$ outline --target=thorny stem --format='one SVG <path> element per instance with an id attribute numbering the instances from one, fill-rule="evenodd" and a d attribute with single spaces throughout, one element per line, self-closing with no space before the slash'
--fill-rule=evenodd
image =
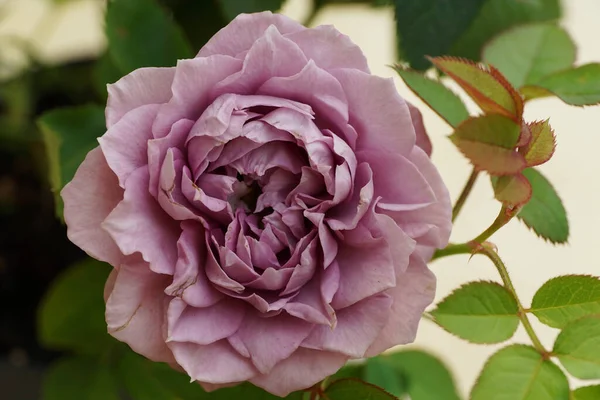
<path id="1" fill-rule="evenodd" d="M 503 282 L 504 286 L 511 294 L 517 303 L 518 309 L 517 315 L 533 344 L 535 348 L 545 359 L 550 357 L 551 353 L 546 350 L 534 330 L 527 316 L 527 309 L 524 308 L 517 294 L 506 267 L 498 254 L 494 245 L 486 241 L 489 237 L 507 223 L 518 213 L 520 209 L 503 206 L 494 222 L 482 233 L 472 240 L 468 242 L 459 244 L 451 244 L 435 253 L 432 259 L 440 258 L 452 255 L 461 254 L 482 254 L 488 257 L 492 262 L 496 268 Z"/>
<path id="2" fill-rule="evenodd" d="M 436 251 L 433 256 L 432 260 L 458 254 L 474 254 L 481 243 L 485 242 L 493 234 L 506 224 L 517 214 L 520 209 L 516 208 L 510 208 L 503 206 L 493 223 L 482 233 L 472 240 L 464 243 L 456 244 L 450 244 L 444 248 Z"/>
<path id="3" fill-rule="evenodd" d="M 494 245 L 488 242 L 482 243 L 476 250 L 476 253 L 484 254 L 490 259 L 496 268 L 504 284 L 504 286 L 512 295 L 517 302 L 518 310 L 518 316 L 525 329 L 535 348 L 544 358 L 548 358 L 550 354 L 544 347 L 534 330 L 527 316 L 526 311 L 521 302 L 517 294 L 505 265 L 496 251 Z"/>
<path id="4" fill-rule="evenodd" d="M 454 222 L 461 210 L 473 187 L 478 177 L 479 173 L 474 167 L 462 191 L 453 208 L 452 213 L 452 222 Z"/>

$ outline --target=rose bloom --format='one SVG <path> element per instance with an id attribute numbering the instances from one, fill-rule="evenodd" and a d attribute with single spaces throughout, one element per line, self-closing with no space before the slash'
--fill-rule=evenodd
<path id="1" fill-rule="evenodd" d="M 451 228 L 451 208 L 447 190 L 428 155 L 430 147 L 419 112 L 397 94 L 393 81 L 371 75 L 361 50 L 331 25 L 308 29 L 286 17 L 266 12 L 239 16 L 215 35 L 193 59 L 180 60 L 174 68 L 140 68 L 110 86 L 106 114 L 107 130 L 62 192 L 69 238 L 93 257 L 113 265 L 105 291 L 108 332 L 151 360 L 169 363 L 209 390 L 248 381 L 278 396 L 309 387 L 337 371 L 347 360 L 374 356 L 393 346 L 413 342 L 422 312 L 434 300 L 435 278 L 426 265 L 435 248 L 446 246 Z"/>

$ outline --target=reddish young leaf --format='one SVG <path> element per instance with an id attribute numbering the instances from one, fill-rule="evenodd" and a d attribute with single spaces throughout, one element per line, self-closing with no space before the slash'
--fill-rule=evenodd
<path id="1" fill-rule="evenodd" d="M 520 135 L 521 127 L 509 118 L 499 114 L 490 114 L 471 118 L 460 124 L 450 138 L 459 149 L 471 162 L 477 169 L 487 171 L 493 175 L 510 175 L 520 172 L 526 165 L 523 155 L 515 151 Z"/>
<path id="2" fill-rule="evenodd" d="M 519 174 L 496 177 L 492 177 L 492 182 L 496 199 L 509 206 L 521 206 L 527 203 L 530 199 L 532 195 L 532 189 L 531 185 L 527 179 L 523 174 L 519 173 Z"/>
<path id="3" fill-rule="evenodd" d="M 502 114 L 520 122 L 522 118 L 523 108 L 523 99 L 519 93 L 498 70 L 491 66 L 489 68 L 485 66 L 466 59 L 451 57 L 436 57 L 429 60 L 439 69 L 448 75 L 458 83 L 480 107 L 486 113 L 497 113 Z"/>
<path id="4" fill-rule="evenodd" d="M 528 124 L 529 130 L 531 134 L 531 138 L 528 144 L 520 148 L 519 152 L 524 155 L 527 166 L 534 166 L 542 164 L 549 160 L 554 153 L 556 144 L 554 132 L 547 120 L 543 121 L 538 121 Z"/>

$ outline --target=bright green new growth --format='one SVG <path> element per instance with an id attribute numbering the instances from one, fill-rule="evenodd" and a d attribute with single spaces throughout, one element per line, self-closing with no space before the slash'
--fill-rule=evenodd
<path id="1" fill-rule="evenodd" d="M 462 122 L 469 118 L 469 114 L 462 100 L 453 92 L 440 82 L 429 78 L 419 72 L 396 66 L 394 68 L 409 88 L 434 111 L 449 124 L 453 127 L 457 126 Z"/>
<path id="2" fill-rule="evenodd" d="M 528 168 L 522 171 L 522 172 L 532 186 L 532 196 L 528 203 L 522 208 L 517 217 L 536 233 L 540 237 L 553 243 L 564 243 L 568 240 L 569 234 L 569 225 L 565 209 L 560 198 L 550 183 L 538 170 L 532 168 Z"/>
<path id="3" fill-rule="evenodd" d="M 492 185 L 494 190 L 495 198 L 507 206 L 513 207 L 525 204 L 531 199 L 532 193 L 532 189 L 530 184 L 523 174 L 519 173 L 514 175 L 509 175 L 497 177 L 491 176 Z"/>
<path id="4" fill-rule="evenodd" d="M 570 323 L 560 333 L 555 342 L 553 352 L 559 359 L 562 364 L 569 373 L 575 377 L 582 379 L 600 379 L 600 316 L 588 316 Z"/>
<path id="5" fill-rule="evenodd" d="M 488 360 L 471 393 L 470 400 L 569 400 L 569 387 L 567 379 L 558 366 L 548 360 L 544 360 L 541 354 L 532 347 L 518 344 L 506 347 L 498 351 Z"/>
<path id="6" fill-rule="evenodd" d="M 581 275 L 568 275 L 554 278 L 546 282 L 535 294 L 532 303 L 531 310 L 541 322 L 552 327 L 561 329 L 571 322 L 588 315 L 600 314 L 600 281 L 597 277 Z"/>
<path id="7" fill-rule="evenodd" d="M 472 282 L 459 288 L 439 303 L 436 309 L 431 312 L 438 324 L 448 331 L 466 340 L 476 343 L 497 343 L 507 340 L 512 337 L 517 328 L 519 323 L 517 303 L 508 290 L 495 282 Z"/>
<path id="8" fill-rule="evenodd" d="M 514 150 L 520 135 L 520 126 L 506 116 L 499 114 L 488 114 L 468 119 L 459 125 L 450 137 L 452 141 L 477 169 L 487 171 L 493 175 L 505 175 L 519 173 L 525 166 L 525 161 L 523 156 Z"/>
<path id="9" fill-rule="evenodd" d="M 500 70 L 514 87 L 520 87 L 527 84 L 534 84 L 547 75 L 569 68 L 574 63 L 576 50 L 574 43 L 566 32 L 561 28 L 553 24 L 544 23 L 517 27 L 501 34 L 487 44 L 483 52 L 483 59 Z"/>

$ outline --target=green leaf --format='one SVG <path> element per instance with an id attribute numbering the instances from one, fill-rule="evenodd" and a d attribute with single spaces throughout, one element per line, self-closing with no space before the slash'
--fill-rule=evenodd
<path id="1" fill-rule="evenodd" d="M 506 347 L 493 354 L 485 365 L 471 393 L 470 400 L 569 400 L 569 387 L 567 379 L 559 367 L 550 361 L 545 359 L 532 347 L 518 344 Z"/>
<path id="2" fill-rule="evenodd" d="M 497 177 L 491 176 L 492 185 L 494 190 L 495 198 L 505 205 L 512 207 L 520 206 L 525 204 L 532 198 L 532 189 L 531 185 L 527 179 L 523 174 L 519 173 L 514 175 L 509 175 Z"/>
<path id="3" fill-rule="evenodd" d="M 383 389 L 395 396 L 399 397 L 406 393 L 403 376 L 396 371 L 389 359 L 381 356 L 368 359 L 365 366 L 363 378 L 365 381 Z"/>
<path id="4" fill-rule="evenodd" d="M 492 66 L 486 66 L 464 59 L 449 57 L 439 57 L 432 59 L 432 63 L 439 69 L 450 76 L 458 85 L 462 87 L 481 109 L 486 113 L 497 113 L 511 118 L 520 123 L 523 111 L 523 101 L 520 94 L 515 90 L 501 73 Z"/>
<path id="5" fill-rule="evenodd" d="M 507 340 L 512 337 L 519 324 L 518 307 L 515 299 L 504 287 L 494 282 L 471 282 L 459 288 L 439 303 L 436 309 L 431 312 L 438 324 L 451 333 L 474 343 L 497 343 Z"/>
<path id="6" fill-rule="evenodd" d="M 103 297 L 104 285 L 111 270 L 109 265 L 91 259 L 87 259 L 81 263 L 73 265 L 57 277 L 46 294 L 38 311 L 38 324 L 39 340 L 44 346 L 55 349 L 68 349 L 87 354 L 102 354 L 107 347 L 116 342 L 108 335 L 104 315 L 105 307 Z"/>
<path id="7" fill-rule="evenodd" d="M 579 388 L 572 393 L 572 398 L 569 400 L 596 400 L 600 399 L 600 385 L 596 385 L 594 386 L 588 386 Z"/>
<path id="8" fill-rule="evenodd" d="M 528 168 L 522 171 L 522 172 L 532 186 L 532 195 L 530 200 L 521 210 L 517 216 L 523 222 L 539 236 L 553 243 L 565 243 L 569 235 L 569 226 L 566 211 L 561 200 L 553 187 L 550 183 L 538 170 L 532 168 Z"/>
<path id="9" fill-rule="evenodd" d="M 515 150 L 520 134 L 520 126 L 509 118 L 499 114 L 489 114 L 471 118 L 459 125 L 450 137 L 452 141 L 477 169 L 487 171 L 493 175 L 505 175 L 519 173 L 525 166 L 524 157 Z"/>
<path id="10" fill-rule="evenodd" d="M 119 361 L 116 373 L 133 400 L 151 400 L 158 399 L 165 400 L 208 399 L 209 395 L 203 390 L 199 384 L 191 382 L 189 377 L 182 373 L 175 371 L 167 365 L 160 363 L 155 363 L 136 354 L 131 351 L 127 351 Z"/>
<path id="11" fill-rule="evenodd" d="M 413 350 L 409 350 L 379 356 L 390 363 L 399 374 L 405 378 L 406 391 L 412 400 L 459 400 L 460 398 L 457 393 L 453 378 L 447 368 L 442 362 L 432 355 L 421 351 Z"/>
<path id="12" fill-rule="evenodd" d="M 512 27 L 532 22 L 553 21 L 558 19 L 561 15 L 560 0 L 487 0 L 473 22 L 455 44 L 449 54 L 464 57 L 475 60 L 479 60 L 482 48 L 484 44 L 498 34 Z"/>
<path id="13" fill-rule="evenodd" d="M 350 361 L 343 367 L 330 378 L 334 379 L 353 378 L 357 378 L 362 379 L 364 376 L 364 370 L 365 364 L 354 361 Z"/>
<path id="14" fill-rule="evenodd" d="M 570 323 L 564 327 L 558 336 L 555 342 L 553 352 L 559 359 L 566 370 L 572 375 L 580 379 L 600 379 L 600 316 L 588 316 Z"/>
<path id="15" fill-rule="evenodd" d="M 108 2 L 106 14 L 106 33 L 108 40 L 108 51 L 116 65 L 124 75 L 140 67 L 163 67 L 174 66 L 177 60 L 191 58 L 193 53 L 181 30 L 176 24 L 154 0 L 112 0 Z"/>
<path id="16" fill-rule="evenodd" d="M 415 69 L 424 70 L 431 66 L 424 56 L 439 56 L 447 54 L 455 42 L 468 27 L 477 15 L 479 10 L 486 0 L 463 0 L 459 7 L 451 0 L 394 0 L 395 10 L 396 26 L 400 47 L 399 52 Z"/>
<path id="17" fill-rule="evenodd" d="M 279 10 L 286 0 L 218 0 L 225 16 L 232 21 L 238 14 L 245 13 L 251 13 L 270 10 L 274 12 Z"/>
<path id="18" fill-rule="evenodd" d="M 90 359 L 83 357 L 72 357 L 55 362 L 48 370 L 44 379 L 42 391 L 44 400 L 66 400 L 70 399 L 93 400 L 119 400 L 118 388 L 109 365 L 102 363 L 95 359 Z"/>
<path id="19" fill-rule="evenodd" d="M 197 382 L 190 382 L 190 378 L 186 375 L 173 369 L 166 364 L 153 362 L 128 350 L 119 361 L 117 370 L 118 376 L 123 383 L 132 400 L 202 400 L 206 399 L 217 400 L 243 399 L 262 400 L 276 400 L 280 398 L 250 384 L 246 383 L 234 387 L 221 389 L 210 393 L 205 392 Z M 302 400 L 302 392 L 295 392 L 284 398 L 290 400 Z"/>
<path id="20" fill-rule="evenodd" d="M 408 87 L 434 111 L 449 124 L 454 127 L 458 126 L 462 122 L 469 118 L 469 114 L 462 100 L 453 92 L 440 82 L 431 79 L 419 72 L 412 70 L 406 69 L 396 66 L 394 68 Z"/>
<path id="21" fill-rule="evenodd" d="M 122 73 L 117 67 L 108 53 L 105 53 L 98 58 L 93 70 L 93 77 L 95 89 L 105 101 L 108 95 L 107 88 L 107 84 L 111 84 L 122 78 Z"/>
<path id="22" fill-rule="evenodd" d="M 510 83 L 516 87 L 520 87 L 526 84 L 534 84 L 544 77 L 548 75 L 571 67 L 575 60 L 576 52 L 576 47 L 569 35 L 557 25 L 545 23 L 518 27 L 503 33 L 487 44 L 483 51 L 483 59 L 497 68 L 503 73 Z"/>
<path id="23" fill-rule="evenodd" d="M 528 98 L 543 97 L 553 94 L 568 104 L 577 106 L 592 105 L 600 104 L 600 64 L 596 63 L 591 63 L 575 68 L 565 70 L 552 74 L 541 79 L 534 85 L 524 87 L 523 92 Z M 540 87 L 543 91 L 539 91 Z"/>
<path id="24" fill-rule="evenodd" d="M 49 179 L 55 199 L 56 215 L 62 218 L 63 205 L 60 193 L 64 185 L 72 179 L 77 169 L 89 151 L 98 145 L 97 138 L 105 133 L 105 124 L 104 109 L 94 105 L 88 105 L 79 107 L 56 109 L 43 114 L 37 121 L 44 141 L 48 160 Z"/>
<path id="25" fill-rule="evenodd" d="M 397 398 L 378 387 L 356 379 L 348 378 L 350 379 L 345 379 L 337 380 L 328 385 L 325 391 L 325 399 L 332 400 L 397 400 Z"/>
<path id="26" fill-rule="evenodd" d="M 562 329 L 571 322 L 583 317 L 596 314 L 600 314 L 600 281 L 597 277 L 582 275 L 567 275 L 557 277 L 550 280 L 543 284 L 541 288 L 536 292 L 532 301 L 531 312 L 543 323 L 552 327 Z"/>

